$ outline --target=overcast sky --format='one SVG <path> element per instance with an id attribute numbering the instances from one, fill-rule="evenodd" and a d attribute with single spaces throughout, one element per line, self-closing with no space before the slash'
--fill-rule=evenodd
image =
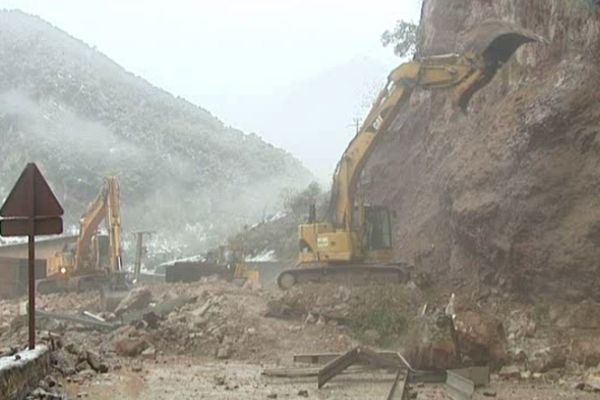
<path id="1" fill-rule="evenodd" d="M 302 159 L 307 157 L 280 133 L 264 131 L 250 120 L 241 116 L 239 99 L 271 96 L 357 57 L 370 56 L 391 69 L 399 61 L 389 49 L 382 49 L 379 38 L 382 31 L 393 26 L 397 19 L 418 20 L 421 0 L 372 0 L 368 1 L 338 0 L 128 0 L 0 0 L 0 8 L 17 8 L 39 16 L 98 49 L 127 69 L 176 95 L 181 96 L 207 109 L 228 124 L 246 131 L 253 131 Z M 322 154 L 326 158 L 338 158 L 347 143 L 339 143 L 340 154 Z"/>

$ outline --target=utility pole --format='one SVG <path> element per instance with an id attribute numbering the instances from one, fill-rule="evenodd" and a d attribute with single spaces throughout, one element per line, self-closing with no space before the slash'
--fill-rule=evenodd
<path id="1" fill-rule="evenodd" d="M 136 283 L 139 282 L 143 253 L 143 241 L 144 235 L 150 235 L 156 232 L 151 231 L 138 231 L 134 233 L 136 240 L 136 250 L 134 266 L 134 279 Z"/>
<path id="2" fill-rule="evenodd" d="M 360 127 L 361 119 L 357 117 L 356 117 L 352 119 L 352 124 L 348 125 L 348 127 L 355 127 L 355 133 L 358 134 Z"/>

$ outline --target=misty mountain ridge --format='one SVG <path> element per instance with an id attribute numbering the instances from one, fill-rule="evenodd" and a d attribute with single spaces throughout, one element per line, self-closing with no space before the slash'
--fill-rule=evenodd
<path id="1" fill-rule="evenodd" d="M 247 134 L 227 126 L 207 111 L 167 92 L 128 72 L 104 55 L 39 18 L 17 11 L 0 11 L 0 138 L 4 155 L 0 163 L 0 190 L 4 197 L 28 161 L 37 161 L 66 210 L 65 221 L 67 226 L 76 224 L 87 205 L 98 194 L 104 176 L 117 175 L 120 180 L 124 230 L 151 229 L 195 250 L 215 243 L 242 226 L 280 209 L 283 189 L 303 187 L 313 178 L 297 159 L 252 134 Z"/>

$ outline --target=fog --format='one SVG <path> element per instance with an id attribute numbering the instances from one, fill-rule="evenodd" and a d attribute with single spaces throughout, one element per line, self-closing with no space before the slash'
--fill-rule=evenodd
<path id="1" fill-rule="evenodd" d="M 280 177 L 253 182 L 239 182 L 234 190 L 225 182 L 218 182 L 214 185 L 200 185 L 193 180 L 204 180 L 201 176 L 188 174 L 196 168 L 191 160 L 166 149 L 162 152 L 154 148 L 149 138 L 146 146 L 134 145 L 122 137 L 118 137 L 109 127 L 100 122 L 86 119 L 66 105 L 57 103 L 54 99 L 37 100 L 23 90 L 13 89 L 0 93 L 0 141 L 4 150 L 17 149 L 4 158 L 0 175 L 0 192 L 5 196 L 20 174 L 20 170 L 9 166 L 22 164 L 35 159 L 65 209 L 65 231 L 78 234 L 80 216 L 84 213 L 86 205 L 92 202 L 101 190 L 103 177 L 113 175 L 119 177 L 125 248 L 130 248 L 131 232 L 142 230 L 157 231 L 148 241 L 154 258 L 196 254 L 220 243 L 226 236 L 238 231 L 242 226 L 276 213 L 281 207 L 280 190 L 285 183 L 275 181 Z M 133 261 L 128 256 L 126 263 Z"/>
<path id="2" fill-rule="evenodd" d="M 323 1 L 230 0 L 226 1 L 140 1 L 60 0 L 45 2 L 30 0 L 0 0 L 0 8 L 17 8 L 39 16 L 98 49 L 124 67 L 154 84 L 207 109 L 227 124 L 248 132 L 255 132 L 270 142 L 294 154 L 324 182 L 329 182 L 330 175 L 346 144 L 354 133 L 353 120 L 365 116 L 368 100 L 391 68 L 399 62 L 389 49 L 383 49 L 378 39 L 383 30 L 391 28 L 397 19 L 417 20 L 420 9 L 420 0 L 355 2 L 337 0 Z M 344 88 L 337 98 L 332 91 Z M 314 109 L 323 110 L 319 115 L 314 115 Z"/>
<path id="3" fill-rule="evenodd" d="M 121 183 L 124 231 L 147 230 L 160 232 L 150 240 L 167 253 L 195 254 L 221 242 L 223 238 L 282 210 L 282 193 L 289 189 L 299 190 L 310 181 L 310 175 L 291 158 L 227 126 L 257 135 L 297 157 L 327 189 L 334 167 L 355 130 L 355 121 L 363 117 L 389 70 L 400 60 L 381 46 L 379 36 L 399 18 L 417 20 L 420 1 L 400 2 L 378 0 L 367 5 L 341 2 L 291 1 L 159 2 L 131 2 L 57 0 L 53 2 L 0 0 L 0 9 L 17 9 L 39 16 L 72 38 L 36 19 L 15 13 L 2 14 L 0 45 L 13 55 L 4 60 L 0 85 L 0 123 L 5 146 L 20 150 L 7 152 L 0 175 L 0 189 L 6 194 L 25 162 L 36 160 L 66 209 L 66 229 L 75 230 L 86 205 L 95 198 L 106 175 L 117 175 Z M 225 123 L 225 128 L 204 111 L 166 95 L 119 69 L 119 65 L 154 85 L 205 109 Z"/>

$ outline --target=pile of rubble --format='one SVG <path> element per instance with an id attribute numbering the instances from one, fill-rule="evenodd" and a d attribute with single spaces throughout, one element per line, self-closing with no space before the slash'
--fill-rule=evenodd
<path id="1" fill-rule="evenodd" d="M 252 319 L 244 302 L 235 302 L 226 294 L 221 282 L 214 282 L 215 286 L 199 288 L 188 285 L 176 285 L 166 292 L 161 292 L 160 288 L 153 288 L 156 296 L 147 288 L 131 292 L 115 310 L 115 315 L 130 323 L 120 327 L 112 333 L 112 341 L 116 355 L 132 357 L 139 355 L 149 358 L 155 358 L 159 348 L 162 353 L 210 356 L 228 358 L 235 354 L 239 356 L 244 352 L 244 348 L 249 346 L 250 338 L 258 329 L 247 319 Z M 251 297 L 251 292 L 245 292 L 247 297 Z"/>
<path id="2" fill-rule="evenodd" d="M 65 399 L 63 384 L 84 384 L 95 379 L 97 375 L 127 367 L 133 371 L 142 372 L 142 363 L 173 355 L 204 356 L 226 359 L 233 357 L 247 359 L 260 352 L 264 354 L 280 332 L 268 330 L 270 338 L 261 337 L 261 325 L 264 329 L 264 303 L 257 292 L 249 288 L 241 288 L 229 283 L 209 278 L 194 284 L 169 284 L 135 288 L 130 292 L 110 311 L 102 310 L 99 296 L 95 294 L 60 294 L 41 296 L 39 300 L 40 308 L 37 315 L 38 341 L 45 341 L 51 349 L 51 373 L 28 397 L 32 399 Z M 19 314 L 20 303 L 13 301 L 1 301 L 0 313 L 4 316 L 0 333 L 0 353 L 7 355 L 16 353 L 19 349 L 13 345 L 26 343 L 27 329 L 26 316 Z"/>
<path id="3" fill-rule="evenodd" d="M 422 291 L 410 282 L 408 285 L 354 286 L 330 284 L 307 284 L 294 287 L 284 292 L 279 292 L 272 296 L 268 303 L 268 316 L 285 319 L 302 319 L 308 322 L 329 322 L 334 321 L 340 324 L 352 324 L 354 319 L 361 317 L 360 310 L 366 307 L 373 307 L 378 306 L 382 308 L 388 307 L 390 312 L 397 311 L 406 314 L 406 318 L 411 318 L 411 314 L 418 314 L 413 311 L 423 305 L 426 301 Z"/>
<path id="4" fill-rule="evenodd" d="M 600 390 L 600 379 L 598 373 L 600 366 L 600 343 L 598 339 L 600 331 L 600 304 L 587 301 L 578 304 L 549 302 L 526 306 L 516 305 L 507 313 L 505 326 L 505 337 L 503 346 L 506 350 L 505 363 L 499 373 L 501 377 L 508 379 L 530 380 L 541 379 L 552 382 L 561 382 L 583 390 Z"/>
<path id="5" fill-rule="evenodd" d="M 484 305 L 464 297 L 433 294 L 412 285 L 392 288 L 328 285 L 305 285 L 285 292 L 246 288 L 211 278 L 192 284 L 163 284 L 133 289 L 109 311 L 100 309 L 100 296 L 87 294 L 68 294 L 44 296 L 38 302 L 45 308 L 38 313 L 38 337 L 54 350 L 51 356 L 52 372 L 29 398 L 61 399 L 64 394 L 64 385 L 90 383 L 103 374 L 125 368 L 134 372 L 144 372 L 144 363 L 159 363 L 178 355 L 278 363 L 294 352 L 343 352 L 362 343 L 373 343 L 405 354 L 411 362 L 420 357 L 429 366 L 455 368 L 458 361 L 464 365 L 488 365 L 504 380 L 518 379 L 545 382 L 561 382 L 585 390 L 597 390 L 600 379 L 600 344 L 597 339 L 600 328 L 600 305 L 590 302 L 575 304 L 538 303 L 534 305 L 489 300 Z M 0 354 L 14 354 L 18 349 L 13 345 L 26 342 L 27 327 L 17 302 L 0 301 L 0 315 L 4 316 L 0 333 Z M 456 337 L 452 336 L 440 316 L 452 317 Z M 391 311 L 403 319 L 371 320 L 370 312 L 388 318 Z M 383 323 L 402 327 L 386 336 L 382 335 L 386 327 Z M 411 349 L 419 349 L 417 356 L 412 358 Z M 454 358 L 460 352 L 461 360 Z"/>
<path id="6" fill-rule="evenodd" d="M 52 340 L 55 347 L 50 356 L 50 361 L 51 373 L 38 383 L 38 387 L 28 394 L 26 399 L 31 400 L 37 399 L 52 400 L 63 400 L 68 398 L 63 382 L 82 384 L 95 378 L 97 374 L 107 373 L 109 370 L 109 366 L 105 360 L 97 353 L 90 350 L 83 350 L 73 343 L 63 346 L 60 340 Z"/>
<path id="7" fill-rule="evenodd" d="M 353 344 L 346 335 L 331 324 L 323 326 L 285 321 L 268 317 L 267 294 L 260 289 L 242 287 L 213 278 L 205 278 L 199 282 L 191 284 L 164 284 L 134 288 L 110 311 L 101 309 L 100 295 L 94 294 L 59 294 L 39 296 L 37 316 L 38 338 L 44 338 L 54 350 L 52 356 L 53 376 L 49 381 L 80 383 L 92 379 L 95 375 L 125 367 L 135 368 L 147 361 L 159 362 L 167 357 L 179 355 L 241 360 L 252 359 L 279 358 L 277 352 L 292 343 L 312 351 L 323 348 L 339 351 Z M 7 317 L 0 335 L 0 347 L 18 343 L 26 343 L 27 325 L 25 315 L 19 315 L 19 302 L 0 301 L 0 313 Z M 39 392 L 56 386 L 41 383 Z"/>
<path id="8" fill-rule="evenodd" d="M 574 382 L 581 387 L 594 388 L 596 372 L 600 365 L 600 304 L 588 301 L 577 304 L 556 302 L 551 299 L 540 300 L 532 304 L 524 304 L 497 297 L 489 297 L 484 304 L 473 300 L 472 296 L 451 296 L 426 293 L 411 285 L 404 288 L 402 300 L 406 303 L 398 306 L 406 316 L 405 322 L 407 326 L 401 337 L 390 341 L 380 340 L 385 347 L 403 351 L 411 358 L 416 348 L 428 341 L 433 348 L 430 353 L 445 353 L 427 362 L 450 367 L 453 363 L 442 358 L 452 353 L 450 349 L 454 344 L 451 335 L 439 335 L 439 319 L 436 312 L 450 307 L 457 340 L 462 365 L 489 365 L 505 379 L 539 379 L 551 382 L 559 381 Z M 356 312 L 371 290 L 381 294 L 381 288 L 349 287 L 330 285 L 303 285 L 272 297 L 269 303 L 269 315 L 280 318 L 315 323 L 332 323 L 352 325 Z M 378 342 L 367 337 L 359 337 L 362 342 Z M 448 304 L 448 298 L 452 298 L 452 304 Z M 386 339 L 376 335 L 374 339 Z M 412 360 L 417 364 L 423 360 Z"/>

